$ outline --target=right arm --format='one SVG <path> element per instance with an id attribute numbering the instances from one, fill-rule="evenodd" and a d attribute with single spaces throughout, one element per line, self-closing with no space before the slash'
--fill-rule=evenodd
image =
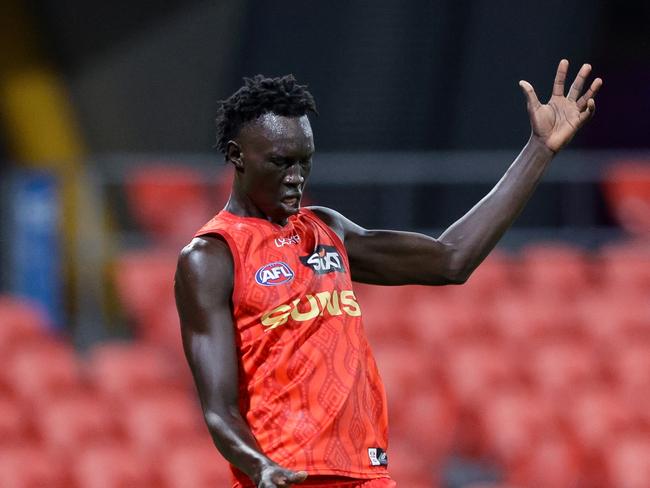
<path id="1" fill-rule="evenodd" d="M 294 472 L 283 468 L 264 455 L 250 429 L 239 410 L 238 387 L 238 362 L 231 305 L 234 276 L 232 257 L 227 245 L 220 239 L 212 237 L 194 239 L 180 254 L 174 284 L 176 302 L 180 320 L 184 350 L 196 384 L 207 425 L 216 447 L 227 460 L 251 478 L 259 488 L 279 488 L 303 481 L 308 475 L 304 472 Z"/>

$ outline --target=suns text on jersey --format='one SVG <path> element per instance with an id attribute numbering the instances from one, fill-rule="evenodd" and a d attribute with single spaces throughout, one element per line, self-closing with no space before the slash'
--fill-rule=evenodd
<path id="1" fill-rule="evenodd" d="M 264 313 L 261 318 L 261 324 L 270 330 L 285 324 L 291 319 L 297 322 L 303 322 L 312 320 L 320 316 L 336 316 L 344 313 L 351 316 L 361 316 L 361 309 L 352 290 L 332 291 L 324 291 L 311 294 L 307 294 L 288 303 L 284 304 Z"/>

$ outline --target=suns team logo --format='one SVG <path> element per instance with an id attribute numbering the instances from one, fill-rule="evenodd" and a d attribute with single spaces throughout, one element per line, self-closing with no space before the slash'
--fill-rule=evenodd
<path id="1" fill-rule="evenodd" d="M 316 274 L 324 274 L 334 272 L 342 272 L 344 271 L 342 258 L 334 246 L 318 245 L 314 252 L 310 255 L 300 257 L 300 261 L 306 266 L 310 267 Z"/>
<path id="2" fill-rule="evenodd" d="M 294 272 L 289 266 L 289 265 L 283 262 L 272 262 L 260 267 L 255 274 L 255 278 L 257 283 L 263 286 L 274 286 L 284 284 L 290 282 L 294 277 Z"/>

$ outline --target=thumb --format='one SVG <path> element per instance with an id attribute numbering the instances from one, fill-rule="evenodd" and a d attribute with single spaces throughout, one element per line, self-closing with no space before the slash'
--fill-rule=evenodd
<path id="1" fill-rule="evenodd" d="M 292 471 L 288 471 L 287 474 L 287 480 L 292 483 L 299 483 L 304 482 L 308 475 L 309 474 L 305 471 L 300 471 L 296 472 Z"/>
<path id="2" fill-rule="evenodd" d="M 307 478 L 308 474 L 306 471 L 295 472 L 287 469 L 283 469 L 276 472 L 272 479 L 274 483 L 278 484 L 280 486 L 286 486 L 297 483 L 301 483 Z"/>
<path id="3" fill-rule="evenodd" d="M 520 80 L 519 85 L 523 93 L 527 100 L 529 107 L 533 110 L 537 109 L 541 105 L 538 99 L 534 89 L 532 85 L 528 82 L 524 80 Z"/>

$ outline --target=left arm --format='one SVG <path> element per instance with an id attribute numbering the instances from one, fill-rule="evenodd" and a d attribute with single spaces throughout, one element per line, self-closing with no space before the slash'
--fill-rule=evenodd
<path id="1" fill-rule="evenodd" d="M 532 86 L 527 81 L 521 81 L 520 85 L 526 97 L 532 131 L 529 141 L 504 175 L 492 190 L 468 212 L 436 239 L 421 234 L 392 231 L 366 230 L 330 209 L 315 207 L 314 211 L 343 238 L 350 261 L 352 276 L 355 281 L 387 285 L 420 284 L 435 285 L 465 282 L 474 270 L 489 253 L 522 210 L 536 187 L 553 156 L 569 142 L 580 128 L 592 117 L 595 110 L 594 97 L 603 82 L 596 78 L 583 96 L 579 96 L 591 69 L 590 65 L 583 65 L 569 91 L 568 96 L 564 96 L 564 85 L 569 63 L 563 59 L 558 66 L 551 99 L 543 106 L 539 101 Z"/>

